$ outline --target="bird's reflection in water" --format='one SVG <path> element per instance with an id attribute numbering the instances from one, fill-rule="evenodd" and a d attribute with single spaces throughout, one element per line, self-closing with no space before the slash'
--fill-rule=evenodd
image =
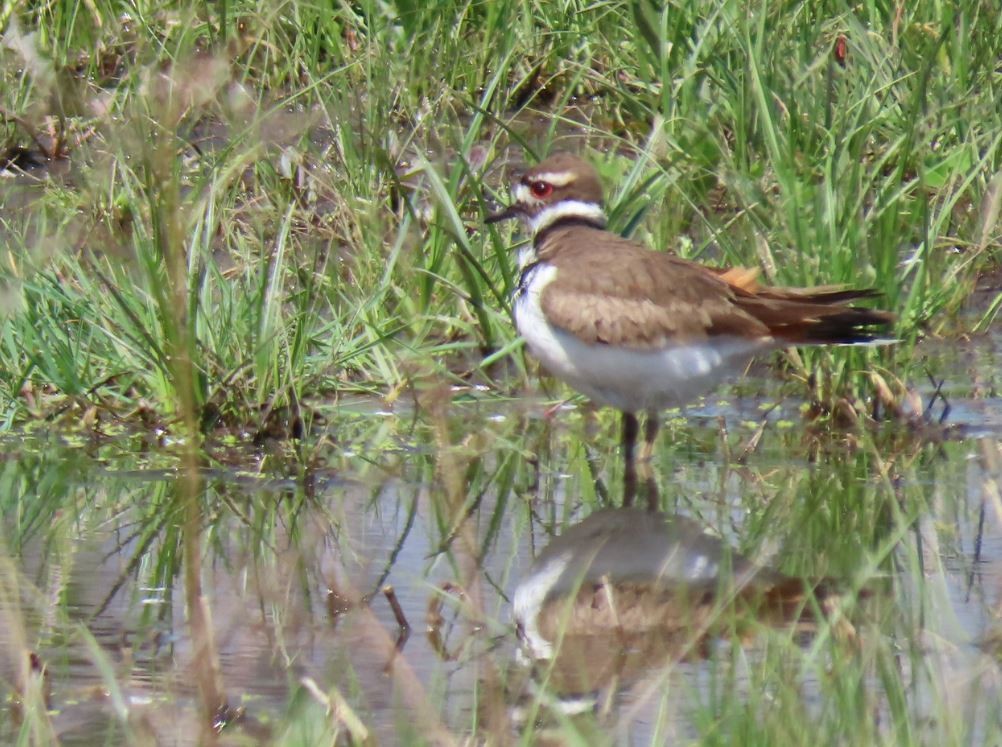
<path id="1" fill-rule="evenodd" d="M 828 616 L 839 604 L 827 583 L 813 584 L 752 563 L 688 518 L 635 508 L 598 510 L 546 546 L 514 591 L 513 607 L 522 653 L 530 661 L 535 680 L 545 680 L 548 700 L 564 705 L 565 712 L 591 708 L 604 688 L 622 688 L 673 661 L 706 657 L 714 641 L 736 636 L 749 639 L 757 626 L 795 624 L 809 625 L 811 611 L 820 610 Z M 850 639 L 854 633 L 849 622 L 839 621 L 837 634 Z"/>

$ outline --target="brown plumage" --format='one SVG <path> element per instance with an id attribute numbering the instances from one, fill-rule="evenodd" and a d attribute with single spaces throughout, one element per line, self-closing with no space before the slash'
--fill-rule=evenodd
<path id="1" fill-rule="evenodd" d="M 772 338 L 788 344 L 855 344 L 874 340 L 874 329 L 892 323 L 893 314 L 847 305 L 852 301 L 875 296 L 873 291 L 825 287 L 814 290 L 761 287 L 749 279 L 747 273 L 710 268 L 663 252 L 655 252 L 638 243 L 599 228 L 583 225 L 557 226 L 546 231 L 535 244 L 539 260 L 557 267 L 557 277 L 542 291 L 543 310 L 551 322 L 586 342 L 641 348 L 658 347 L 669 341 L 683 342 L 723 335 L 736 335 L 751 338 Z"/>

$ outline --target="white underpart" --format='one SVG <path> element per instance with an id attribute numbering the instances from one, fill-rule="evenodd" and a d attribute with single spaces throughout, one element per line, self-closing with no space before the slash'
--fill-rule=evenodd
<path id="1" fill-rule="evenodd" d="M 747 338 L 735 336 L 717 336 L 704 340 L 668 343 L 659 348 L 635 349 L 605 344 L 587 344 L 568 332 L 550 324 L 541 310 L 541 296 L 546 286 L 556 277 L 557 268 L 541 264 L 533 273 L 528 289 L 516 298 L 514 308 L 516 325 L 532 353 L 549 372 L 597 402 L 628 412 L 653 411 L 686 404 L 716 387 L 721 381 L 742 371 L 753 355 L 780 346 L 771 338 Z"/>
<path id="2" fill-rule="evenodd" d="M 513 601 L 513 616 L 521 631 L 523 640 L 534 659 L 550 659 L 553 654 L 553 647 L 551 642 L 544 638 L 539 628 L 540 615 L 543 605 L 550 593 L 566 570 L 573 556 L 572 552 L 568 551 L 550 559 L 542 568 L 533 569 L 530 576 L 522 581 L 516 589 Z"/>
<path id="3" fill-rule="evenodd" d="M 520 270 L 523 270 L 538 258 L 534 246 L 530 243 L 519 249 L 517 257 L 518 266 Z"/>

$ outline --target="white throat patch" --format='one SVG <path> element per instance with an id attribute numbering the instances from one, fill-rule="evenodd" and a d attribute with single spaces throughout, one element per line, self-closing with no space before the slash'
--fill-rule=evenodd
<path id="1" fill-rule="evenodd" d="M 605 225 L 606 219 L 604 211 L 600 205 L 596 203 L 576 200 L 564 200 L 553 204 L 546 207 L 534 216 L 528 218 L 528 226 L 533 236 L 559 220 L 569 218 L 578 218 Z"/>

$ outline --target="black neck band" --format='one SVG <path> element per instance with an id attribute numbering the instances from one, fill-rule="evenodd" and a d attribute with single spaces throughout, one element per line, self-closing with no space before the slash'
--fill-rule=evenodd
<path id="1" fill-rule="evenodd" d="M 580 216 L 567 216 L 558 218 L 540 230 L 534 235 L 533 240 L 534 246 L 539 247 L 545 239 L 547 235 L 556 230 L 572 227 L 585 227 L 602 230 L 606 227 L 605 220 Z"/>

